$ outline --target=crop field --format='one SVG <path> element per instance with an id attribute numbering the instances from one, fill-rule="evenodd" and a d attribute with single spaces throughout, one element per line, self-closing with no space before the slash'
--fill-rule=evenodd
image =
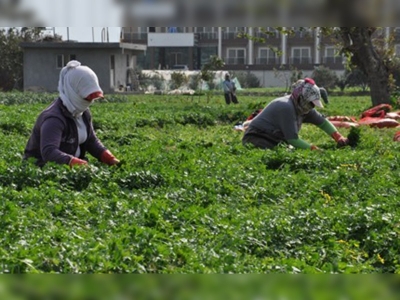
<path id="1" fill-rule="evenodd" d="M 226 106 L 222 95 L 200 96 L 110 95 L 106 101 L 96 103 L 91 106 L 96 133 L 102 141 L 123 163 L 117 167 L 107 167 L 89 156 L 90 167 L 74 168 L 50 163 L 41 169 L 20 159 L 37 115 L 57 96 L 52 94 L 0 93 L 0 273 L 241 273 L 400 273 L 400 143 L 392 140 L 397 128 L 382 129 L 360 126 L 360 141 L 356 147 L 337 148 L 333 140 L 318 128 L 308 125 L 303 126 L 300 136 L 318 146 L 322 151 L 291 150 L 283 147 L 267 151 L 241 146 L 242 132 L 233 130 L 235 124 L 246 119 L 256 108 L 263 107 L 272 97 L 239 95 L 239 105 Z M 327 116 L 342 115 L 359 117 L 371 104 L 369 97 L 331 96 L 329 105 L 319 111 Z M 343 135 L 349 135 L 349 129 L 339 128 Z"/>

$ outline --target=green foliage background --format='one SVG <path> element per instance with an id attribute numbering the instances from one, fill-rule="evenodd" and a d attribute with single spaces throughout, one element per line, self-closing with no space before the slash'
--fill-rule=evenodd
<path id="1" fill-rule="evenodd" d="M 396 128 L 386 129 L 360 128 L 361 139 L 357 147 L 337 149 L 333 141 L 317 128 L 305 125 L 301 132 L 301 137 L 324 149 L 320 152 L 281 148 L 267 151 L 242 147 L 241 142 L 242 133 L 233 130 L 234 124 L 244 120 L 254 110 L 265 105 L 273 98 L 239 95 L 240 105 L 226 106 L 222 95 L 214 95 L 210 100 L 203 96 L 136 96 L 110 95 L 108 99 L 91 107 L 97 134 L 106 146 L 124 163 L 119 167 L 107 167 L 90 158 L 90 168 L 77 168 L 48 164 L 42 169 L 21 162 L 23 150 L 37 115 L 57 96 L 49 94 L 9 93 L 0 95 L 0 184 L 0 273 L 277 273 L 400 273 L 399 154 L 400 144 L 392 141 Z M 369 97 L 330 97 L 330 105 L 321 110 L 325 115 L 359 116 L 370 104 Z M 339 129 L 346 136 L 349 129 Z"/>

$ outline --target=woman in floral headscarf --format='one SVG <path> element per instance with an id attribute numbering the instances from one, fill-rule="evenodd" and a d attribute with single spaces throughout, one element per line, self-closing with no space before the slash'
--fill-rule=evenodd
<path id="1" fill-rule="evenodd" d="M 50 161 L 71 166 L 88 164 L 88 160 L 85 155 L 89 153 L 100 161 L 109 165 L 119 164 L 119 160 L 102 144 L 95 134 L 92 123 L 92 119 L 89 107 L 96 99 L 104 98 L 103 92 L 99 85 L 97 76 L 88 66 L 82 66 L 80 62 L 72 60 L 61 70 L 58 84 L 59 96 L 54 102 L 41 113 L 37 119 L 30 137 L 27 143 L 24 154 L 24 159 L 34 158 L 37 165 L 42 166 Z"/>
<path id="2" fill-rule="evenodd" d="M 292 94 L 272 100 L 251 122 L 246 130 L 242 139 L 243 144 L 249 143 L 259 148 L 266 149 L 271 149 L 283 142 L 298 148 L 315 150 L 317 147 L 300 138 L 298 134 L 303 123 L 309 123 L 317 126 L 329 135 L 336 141 L 338 146 L 343 146 L 348 145 L 349 140 L 341 135 L 332 123 L 321 115 L 314 107 L 323 107 L 321 100 L 320 89 L 310 77 L 303 80 L 299 80 L 292 85 Z"/>

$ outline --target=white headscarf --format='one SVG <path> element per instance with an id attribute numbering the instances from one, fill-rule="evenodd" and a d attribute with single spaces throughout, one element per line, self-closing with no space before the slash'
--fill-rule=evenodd
<path id="1" fill-rule="evenodd" d="M 58 85 L 59 95 L 63 103 L 71 114 L 76 118 L 81 116 L 84 111 L 90 106 L 91 102 L 83 99 L 95 92 L 102 92 L 102 89 L 100 88 L 97 76 L 88 66 L 82 66 L 80 62 L 75 60 L 72 60 L 61 70 Z"/>

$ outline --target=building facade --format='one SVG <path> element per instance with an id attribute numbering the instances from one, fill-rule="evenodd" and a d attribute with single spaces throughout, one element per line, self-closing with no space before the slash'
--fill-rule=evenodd
<path id="1" fill-rule="evenodd" d="M 294 30 L 294 35 L 283 34 L 271 27 L 260 28 L 248 27 L 122 27 L 121 38 L 123 42 L 147 45 L 147 51 L 138 56 L 138 66 L 143 69 L 173 69 L 175 65 L 187 65 L 190 70 L 199 70 L 208 60 L 211 55 L 218 55 L 225 63 L 225 70 L 251 72 L 259 78 L 261 85 L 265 87 L 282 85 L 281 80 L 277 78 L 277 72 L 290 73 L 295 69 L 303 72 L 305 76 L 311 74 L 315 67 L 323 65 L 334 71 L 339 75 L 345 71 L 345 58 L 339 54 L 334 37 L 322 36 L 318 28 L 296 27 L 286 28 Z M 387 27 L 377 32 L 377 37 L 387 37 L 395 29 Z M 255 39 L 244 38 L 246 34 L 255 37 Z M 395 48 L 400 51 L 400 47 Z"/>
<path id="2" fill-rule="evenodd" d="M 105 93 L 109 93 L 126 90 L 126 86 L 131 86 L 134 79 L 132 75 L 132 71 L 136 66 L 136 56 L 144 52 L 146 48 L 146 45 L 141 45 L 118 43 L 82 43 L 70 41 L 63 42 L 25 42 L 20 45 L 24 49 L 23 80 L 23 84 L 24 90 L 56 92 L 58 87 L 59 74 L 62 68 L 71 60 L 78 60 L 84 65 L 89 66 L 97 74 L 100 85 Z"/>

